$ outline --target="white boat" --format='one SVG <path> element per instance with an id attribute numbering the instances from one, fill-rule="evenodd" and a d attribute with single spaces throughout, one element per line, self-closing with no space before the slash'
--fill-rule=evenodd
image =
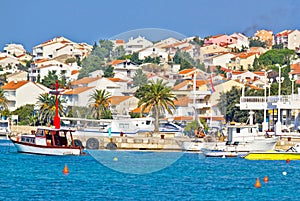
<path id="1" fill-rule="evenodd" d="M 150 117 L 138 118 L 128 118 L 124 118 L 110 119 L 94 120 L 90 119 L 76 118 L 61 118 L 69 122 L 74 121 L 72 122 L 77 122 L 75 126 L 77 131 L 73 135 L 82 136 L 118 136 L 122 135 L 130 137 L 138 136 L 138 133 L 145 132 L 150 132 L 154 131 L 154 119 Z M 166 123 L 161 123 L 159 127 L 159 131 L 165 133 L 174 133 L 175 136 L 179 136 L 183 135 L 184 129 L 178 125 L 168 122 Z"/>
<path id="2" fill-rule="evenodd" d="M 10 123 L 9 120 L 7 120 L 1 119 L 0 122 L 0 139 L 6 140 L 8 139 L 8 135 L 12 134 L 11 133 Z"/>
<path id="3" fill-rule="evenodd" d="M 76 146 L 73 139 L 72 134 L 76 130 L 72 130 L 67 128 L 60 128 L 58 129 L 47 127 L 44 128 L 38 128 L 37 131 L 30 134 L 23 134 L 18 137 L 10 137 L 10 141 L 11 140 L 15 146 L 18 152 L 23 153 L 37 154 L 48 155 L 80 155 L 82 152 L 82 147 Z"/>
<path id="4" fill-rule="evenodd" d="M 194 152 L 195 151 L 197 152 L 201 150 L 204 146 L 203 140 L 197 139 L 198 138 L 187 141 L 183 141 L 181 146 L 183 151 L 190 151 Z"/>
<path id="5" fill-rule="evenodd" d="M 230 151 L 216 150 L 212 150 L 202 149 L 203 154 L 207 157 L 216 157 L 227 158 L 238 157 L 238 152 L 234 151 Z"/>
<path id="6" fill-rule="evenodd" d="M 274 150 L 277 143 L 279 139 L 276 137 L 272 136 L 268 136 L 263 133 L 258 132 L 258 126 L 256 125 L 236 124 L 234 125 L 230 125 L 226 128 L 228 129 L 227 137 L 226 141 L 222 142 L 205 142 L 204 144 L 204 148 L 211 150 L 233 151 L 238 152 L 266 151 L 273 150 Z"/>
<path id="7" fill-rule="evenodd" d="M 58 101 L 57 96 L 59 95 L 58 86 L 58 81 L 56 81 L 56 90 L 49 92 L 56 96 L 56 112 L 54 118 L 54 124 L 55 128 L 48 127 L 40 128 L 30 134 L 23 134 L 19 136 L 9 137 L 15 146 L 18 152 L 25 153 L 35 154 L 52 155 L 80 155 L 82 152 L 82 147 L 76 145 L 73 139 L 72 133 L 76 131 L 68 128 L 60 128 L 60 118 L 58 115 Z"/>

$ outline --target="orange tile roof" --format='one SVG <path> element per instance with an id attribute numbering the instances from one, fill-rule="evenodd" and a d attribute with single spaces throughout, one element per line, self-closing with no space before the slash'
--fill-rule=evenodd
<path id="1" fill-rule="evenodd" d="M 193 68 L 189 69 L 184 69 L 178 72 L 178 74 L 183 75 L 190 73 L 196 70 L 196 68 Z"/>
<path id="2" fill-rule="evenodd" d="M 300 63 L 295 63 L 297 64 L 291 64 L 290 66 L 291 70 L 293 70 L 300 69 Z"/>
<path id="3" fill-rule="evenodd" d="M 106 78 L 109 79 L 110 81 L 117 82 L 126 82 L 126 81 L 120 78 Z"/>
<path id="4" fill-rule="evenodd" d="M 134 96 L 113 96 L 109 98 L 110 103 L 113 105 L 117 105 L 126 100 L 133 97 Z"/>
<path id="5" fill-rule="evenodd" d="M 192 81 L 189 80 L 184 80 L 184 81 L 178 84 L 173 87 L 173 90 L 178 90 L 187 85 Z"/>
<path id="6" fill-rule="evenodd" d="M 20 81 L 16 82 L 12 81 L 3 86 L 2 87 L 3 90 L 15 90 L 30 82 L 31 81 Z"/>
<path id="7" fill-rule="evenodd" d="M 116 39 L 116 44 L 125 44 L 125 41 L 122 39 Z"/>
<path id="8" fill-rule="evenodd" d="M 188 106 L 189 99 L 188 96 L 183 96 L 185 97 L 181 97 L 174 101 L 175 106 Z"/>
<path id="9" fill-rule="evenodd" d="M 193 117 L 191 116 L 176 116 L 175 118 L 174 116 L 174 121 L 192 121 L 193 119 Z"/>
<path id="10" fill-rule="evenodd" d="M 101 79 L 101 77 L 84 77 L 84 78 L 71 82 L 71 86 L 72 85 L 87 84 L 95 81 Z"/>
<path id="11" fill-rule="evenodd" d="M 76 70 L 72 70 L 71 72 L 71 76 L 72 75 L 76 74 L 80 71 Z"/>
<path id="12" fill-rule="evenodd" d="M 112 65 L 116 65 L 120 63 L 126 62 L 126 60 L 113 60 L 113 61 L 109 63 Z"/>
<path id="13" fill-rule="evenodd" d="M 77 95 L 81 93 L 91 89 L 95 87 L 79 87 L 74 89 L 68 90 L 67 90 L 61 94 L 65 95 Z"/>
<path id="14" fill-rule="evenodd" d="M 134 113 L 141 113 L 141 109 L 142 109 L 140 106 L 139 108 L 136 108 L 130 112 Z M 150 112 L 150 108 L 148 107 L 149 108 L 145 108 L 144 113 L 149 113 Z"/>
<path id="15" fill-rule="evenodd" d="M 225 118 L 220 116 L 215 116 L 211 117 L 209 116 L 199 115 L 200 120 L 201 118 L 204 119 L 208 119 L 212 118 L 212 120 L 217 121 L 225 121 Z"/>

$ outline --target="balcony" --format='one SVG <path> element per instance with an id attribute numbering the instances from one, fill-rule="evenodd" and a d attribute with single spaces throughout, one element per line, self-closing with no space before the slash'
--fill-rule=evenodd
<path id="1" fill-rule="evenodd" d="M 194 103 L 196 104 L 190 103 L 189 102 L 188 107 L 193 107 L 191 108 L 200 109 L 209 108 L 212 106 L 210 105 L 212 104 L 208 103 L 202 102 L 204 103 Z"/>

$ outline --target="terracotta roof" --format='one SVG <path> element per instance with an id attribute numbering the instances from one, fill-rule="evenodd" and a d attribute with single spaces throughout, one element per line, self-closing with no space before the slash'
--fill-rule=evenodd
<path id="1" fill-rule="evenodd" d="M 116 65 L 127 61 L 125 60 L 113 60 L 113 61 L 109 63 L 112 65 Z"/>
<path id="2" fill-rule="evenodd" d="M 257 72 L 252 72 L 255 74 L 260 76 L 264 76 L 265 72 L 261 71 L 255 71 Z"/>
<path id="3" fill-rule="evenodd" d="M 71 76 L 72 75 L 76 74 L 80 71 L 76 70 L 72 70 L 71 72 Z"/>
<path id="4" fill-rule="evenodd" d="M 192 81 L 189 80 L 184 80 L 184 81 L 178 84 L 173 87 L 173 90 L 178 90 L 187 85 Z"/>
<path id="5" fill-rule="evenodd" d="M 126 100 L 133 97 L 134 96 L 113 96 L 109 98 L 109 102 L 113 105 L 117 105 Z"/>
<path id="6" fill-rule="evenodd" d="M 225 118 L 220 116 L 215 116 L 211 117 L 209 116 L 199 115 L 200 120 L 201 118 L 204 119 L 208 119 L 212 118 L 212 120 L 217 121 L 225 121 Z"/>
<path id="7" fill-rule="evenodd" d="M 106 78 L 109 79 L 110 81 L 117 82 L 126 82 L 126 81 L 120 78 Z"/>
<path id="8" fill-rule="evenodd" d="M 188 106 L 188 102 L 189 100 L 188 96 L 183 96 L 185 97 L 181 97 L 174 101 L 175 106 Z"/>
<path id="9" fill-rule="evenodd" d="M 91 89 L 95 87 L 79 87 L 74 89 L 68 90 L 67 90 L 61 94 L 68 95 L 77 95 L 83 92 Z"/>
<path id="10" fill-rule="evenodd" d="M 141 113 L 141 107 L 137 108 L 136 108 L 130 112 L 134 113 Z M 150 112 L 150 108 L 148 107 L 149 108 L 145 108 L 144 113 L 149 113 Z"/>
<path id="11" fill-rule="evenodd" d="M 15 90 L 30 82 L 31 81 L 20 81 L 16 82 L 12 81 L 8 83 L 1 88 L 4 90 Z"/>
<path id="12" fill-rule="evenodd" d="M 175 118 L 174 116 L 174 121 L 192 121 L 193 119 L 193 117 L 191 116 L 176 116 Z"/>
<path id="13" fill-rule="evenodd" d="M 84 78 L 71 82 L 71 86 L 72 85 L 87 84 L 95 81 L 101 79 L 101 77 L 84 77 Z"/>
<path id="14" fill-rule="evenodd" d="M 116 44 L 125 44 L 125 41 L 122 39 L 116 39 Z"/>
<path id="15" fill-rule="evenodd" d="M 191 68 L 193 69 L 185 69 L 178 72 L 178 74 L 183 75 L 190 73 L 196 70 L 196 68 Z"/>
<path id="16" fill-rule="evenodd" d="M 300 69 L 300 63 L 295 63 L 297 64 L 291 64 L 290 66 L 291 70 L 293 70 Z"/>

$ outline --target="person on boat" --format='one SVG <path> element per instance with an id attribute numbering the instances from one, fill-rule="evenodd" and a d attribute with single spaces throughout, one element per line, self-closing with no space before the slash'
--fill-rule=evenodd
<path id="1" fill-rule="evenodd" d="M 204 138 L 205 136 L 205 134 L 203 129 L 200 125 L 195 131 L 195 136 L 199 138 Z"/>

